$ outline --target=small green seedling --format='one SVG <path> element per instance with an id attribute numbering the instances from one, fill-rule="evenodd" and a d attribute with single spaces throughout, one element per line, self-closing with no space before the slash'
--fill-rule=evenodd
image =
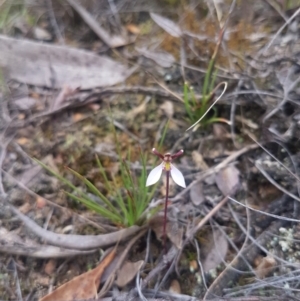
<path id="1" fill-rule="evenodd" d="M 128 161 L 122 158 L 118 137 L 114 126 L 111 127 L 114 134 L 117 148 L 118 158 L 120 165 L 120 175 L 121 183 L 117 183 L 115 178 L 107 173 L 100 159 L 96 155 L 96 161 L 101 175 L 103 179 L 103 183 L 107 193 L 106 195 L 103 193 L 89 180 L 70 168 L 66 167 L 68 171 L 81 181 L 86 186 L 87 191 L 77 187 L 71 182 L 37 159 L 34 160 L 68 187 L 69 191 L 64 191 L 70 198 L 83 204 L 89 209 L 97 213 L 108 220 L 115 225 L 123 227 L 129 227 L 133 225 L 141 225 L 145 223 L 146 219 L 150 217 L 157 212 L 160 208 L 155 208 L 146 213 L 146 209 L 151 201 L 156 190 L 156 185 L 150 188 L 146 185 L 147 169 L 146 164 L 147 160 L 145 155 L 140 150 L 141 166 L 140 172 L 131 172 L 129 160 L 130 156 L 128 153 Z M 168 122 L 167 124 L 160 140 L 159 149 L 165 138 Z M 100 202 L 95 201 L 93 197 L 90 196 L 89 192 L 93 194 Z"/>
<path id="2" fill-rule="evenodd" d="M 197 100 L 194 92 L 193 88 L 186 83 L 184 85 L 183 97 L 185 109 L 189 119 L 193 124 L 189 129 L 195 126 L 200 123 L 200 125 L 205 126 L 212 123 L 219 122 L 223 122 L 228 123 L 228 121 L 222 118 L 218 118 L 216 109 L 214 107 L 215 103 L 219 100 L 224 93 L 227 87 L 227 83 L 224 82 L 220 83 L 215 87 L 215 83 L 217 74 L 217 70 L 215 69 L 215 65 L 216 59 L 223 36 L 224 30 L 222 28 L 216 47 L 212 56 L 210 60 L 204 80 L 202 91 L 202 96 L 201 100 Z M 217 90 L 221 85 L 226 85 L 221 95 L 214 101 L 215 94 Z M 211 117 L 207 115 L 213 107 L 214 113 Z"/>
<path id="3" fill-rule="evenodd" d="M 139 175 L 134 175 L 130 170 L 128 163 L 124 159 L 120 163 L 121 185 L 118 185 L 113 176 L 111 181 L 97 155 L 96 160 L 101 174 L 104 180 L 104 185 L 110 196 L 109 198 L 105 195 L 89 180 L 70 168 L 66 167 L 68 171 L 72 173 L 77 178 L 86 186 L 87 190 L 85 191 L 77 187 L 71 182 L 37 159 L 34 160 L 68 187 L 72 192 L 64 191 L 70 198 L 83 204 L 89 209 L 97 213 L 103 217 L 111 221 L 113 224 L 124 227 L 128 227 L 134 225 L 141 225 L 144 221 L 144 212 L 152 198 L 156 187 L 153 187 L 151 190 L 145 186 L 147 173 L 146 168 L 146 159 L 141 153 L 142 167 Z M 99 201 L 98 202 L 88 193 L 92 193 Z"/>

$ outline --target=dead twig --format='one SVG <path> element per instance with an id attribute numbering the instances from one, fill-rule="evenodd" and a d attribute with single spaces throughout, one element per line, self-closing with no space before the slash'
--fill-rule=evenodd
<path id="1" fill-rule="evenodd" d="M 113 233 L 98 235 L 75 235 L 57 234 L 42 228 L 32 220 L 22 213 L 17 209 L 13 206 L 7 202 L 5 202 L 9 207 L 14 214 L 23 222 L 25 226 L 38 236 L 50 244 L 61 247 L 77 250 L 86 250 L 105 247 L 113 245 L 120 241 L 126 240 L 133 235 L 144 229 L 137 226 L 133 226 L 129 228 L 123 229 Z"/>
<path id="2" fill-rule="evenodd" d="M 297 16 L 300 12 L 300 7 L 285 23 L 285 24 L 281 26 L 281 27 L 276 33 L 266 47 L 263 52 L 264 55 L 266 52 L 270 47 L 276 39 L 284 29 L 284 28 L 292 22 Z"/>
<path id="3" fill-rule="evenodd" d="M 195 180 L 188 185 L 187 188 L 180 192 L 177 196 L 172 199 L 173 202 L 180 200 L 186 192 L 188 192 L 193 186 L 199 184 L 197 183 L 201 181 L 207 177 L 212 175 L 218 172 L 222 169 L 226 167 L 228 164 L 232 162 L 240 156 L 246 153 L 251 150 L 257 149 L 259 146 L 256 144 L 251 144 L 237 151 L 229 156 L 217 165 L 213 167 L 212 167 L 206 171 L 199 174 L 196 180 Z"/>
<path id="4" fill-rule="evenodd" d="M 181 98 L 176 97 L 174 93 L 158 88 L 147 87 L 139 86 L 135 86 L 131 87 L 109 87 L 102 89 L 96 89 L 95 91 L 87 93 L 85 92 L 81 93 L 86 95 L 82 98 L 84 99 L 78 100 L 79 96 L 73 97 L 68 99 L 65 103 L 58 107 L 48 111 L 34 115 L 28 119 L 24 121 L 16 121 L 12 122 L 9 126 L 10 129 L 23 128 L 40 119 L 48 117 L 62 112 L 68 109 L 79 108 L 91 103 L 95 103 L 101 101 L 105 97 L 115 94 L 135 94 L 152 95 L 161 98 L 173 100 L 177 101 Z M 197 97 L 202 97 L 199 95 L 194 95 Z M 40 121 L 43 122 L 48 119 L 42 120 Z M 182 95 L 178 96 L 181 97 Z"/>
<path id="5" fill-rule="evenodd" d="M 82 251 L 67 249 L 59 247 L 41 245 L 29 239 L 23 240 L 16 234 L 8 231 L 4 228 L 0 228 L 0 252 L 2 253 L 18 255 L 37 258 L 60 258 L 71 257 L 73 256 L 90 254 L 98 250 L 97 249 L 86 251 Z"/>
<path id="6" fill-rule="evenodd" d="M 114 48 L 126 45 L 127 44 L 131 42 L 126 40 L 121 36 L 111 36 L 106 30 L 102 28 L 89 12 L 75 0 L 67 0 L 67 1 L 72 8 L 80 15 L 83 20 L 100 39 L 107 45 L 111 48 Z"/>
<path id="7" fill-rule="evenodd" d="M 168 266 L 169 266 L 170 262 L 172 262 L 178 252 L 178 249 L 174 246 L 173 245 L 165 256 L 164 255 L 162 261 L 154 268 L 153 268 L 147 276 L 142 282 L 142 288 L 145 288 L 152 279 L 154 278 Z"/>
<path id="8" fill-rule="evenodd" d="M 53 8 L 52 1 L 53 0 L 46 0 L 47 12 L 49 16 L 49 20 L 52 28 L 53 29 L 57 39 L 58 39 L 59 44 L 64 45 L 65 43 L 64 39 L 59 28 L 55 15 Z"/>
<path id="9" fill-rule="evenodd" d="M 228 286 L 228 279 L 234 282 L 240 275 L 234 270 L 239 270 L 243 271 L 248 268 L 242 257 L 238 257 L 233 260 L 230 265 L 235 269 L 226 268 L 213 283 L 209 288 L 205 295 L 204 300 L 207 298 L 212 299 L 217 296 L 223 295 L 223 289 Z M 272 234 L 277 234 L 280 227 L 284 226 L 287 223 L 281 219 L 273 224 L 268 228 L 256 239 L 256 243 L 253 243 L 242 252 L 243 257 L 247 259 L 248 262 L 253 262 L 258 253 L 260 249 L 259 246 L 266 247 L 270 240 Z"/>
<path id="10" fill-rule="evenodd" d="M 116 274 L 117 272 L 120 268 L 127 256 L 132 247 L 137 241 L 139 239 L 147 232 L 147 229 L 142 229 L 136 236 L 132 238 L 126 246 L 127 247 L 123 250 L 122 254 L 118 260 L 118 261 L 114 268 L 111 272 L 109 277 L 106 281 L 98 295 L 100 297 L 105 295 L 112 285 L 115 279 Z"/>
<path id="11" fill-rule="evenodd" d="M 284 193 L 288 195 L 295 200 L 299 202 L 300 202 L 300 198 L 295 195 L 286 189 L 282 186 L 277 183 L 263 168 L 259 162 L 255 162 L 255 166 L 269 182 L 273 185 L 278 189 Z"/>

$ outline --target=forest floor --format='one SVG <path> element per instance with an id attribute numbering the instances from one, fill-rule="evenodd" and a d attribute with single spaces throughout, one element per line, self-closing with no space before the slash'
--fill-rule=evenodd
<path id="1" fill-rule="evenodd" d="M 211 1 L 173 0 L 141 1 L 119 0 L 102 1 L 0 0 L 0 169 L 0 300 L 16 300 L 69 301 L 93 299 L 104 300 L 222 300 L 232 301 L 277 300 L 300 300 L 299 188 L 300 140 L 300 83 L 300 9 L 295 1 L 231 1 L 227 0 Z M 152 151 L 155 147 L 161 154 L 185 151 L 173 161 L 184 177 L 185 185 L 171 166 L 171 175 L 177 184 L 163 176 L 155 186 L 146 187 L 146 177 L 159 162 Z M 167 221 L 163 216 L 167 198 Z M 164 225 L 167 237 L 164 244 Z M 200 122 L 190 129 L 201 118 Z"/>

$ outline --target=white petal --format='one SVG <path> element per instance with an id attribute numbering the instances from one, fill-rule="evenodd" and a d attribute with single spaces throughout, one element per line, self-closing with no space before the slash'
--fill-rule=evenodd
<path id="1" fill-rule="evenodd" d="M 176 184 L 184 188 L 186 188 L 186 186 L 184 178 L 182 173 L 172 164 L 171 165 L 171 169 L 170 173 L 172 177 L 172 178 Z"/>
<path id="2" fill-rule="evenodd" d="M 155 184 L 160 179 L 163 169 L 163 164 L 165 163 L 161 163 L 161 164 L 153 169 L 148 176 L 146 183 L 146 186 L 149 186 Z"/>

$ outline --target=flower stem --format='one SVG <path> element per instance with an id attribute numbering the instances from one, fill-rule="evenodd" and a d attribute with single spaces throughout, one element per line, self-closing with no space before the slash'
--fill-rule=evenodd
<path id="1" fill-rule="evenodd" d="M 169 194 L 169 184 L 170 172 L 168 169 L 166 172 L 166 197 L 165 202 L 164 215 L 163 232 L 163 236 L 164 246 L 165 254 L 167 253 L 166 244 L 166 233 L 167 215 L 168 198 Z"/>

